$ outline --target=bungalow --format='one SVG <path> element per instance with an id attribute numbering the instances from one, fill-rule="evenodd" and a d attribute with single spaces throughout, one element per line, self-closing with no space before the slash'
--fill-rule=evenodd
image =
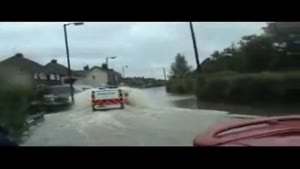
<path id="1" fill-rule="evenodd" d="M 107 72 L 107 71 L 105 68 L 97 66 L 92 66 L 94 67 L 90 68 L 87 66 L 85 66 L 83 70 L 79 70 L 73 71 L 74 78 L 76 79 L 75 84 L 76 85 L 87 85 L 95 87 L 99 85 L 100 84 L 107 83 L 109 82 L 113 84 L 117 84 L 120 82 L 121 74 L 111 69 Z"/>
<path id="2" fill-rule="evenodd" d="M 20 71 L 28 73 L 32 78 L 33 84 L 57 85 L 61 85 L 66 83 L 70 83 L 68 76 L 68 68 L 60 64 L 54 59 L 44 66 L 29 59 L 24 57 L 21 53 L 16 54 L 16 55 L 4 60 L 0 63 L 0 67 L 8 67 L 16 69 Z M 87 65 L 83 70 L 78 70 L 72 71 L 72 81 L 74 84 L 83 85 L 96 86 L 100 84 L 109 82 L 115 84 L 120 82 L 121 78 L 121 74 L 111 69 L 107 73 L 107 69 L 101 67 L 95 66 L 90 69 Z"/>
<path id="3" fill-rule="evenodd" d="M 32 80 L 34 84 L 49 84 L 50 82 L 50 81 L 47 77 L 47 73 L 43 67 L 43 66 L 38 63 L 33 61 L 29 59 L 24 57 L 23 54 L 19 53 L 17 53 L 17 54 L 0 62 L 0 66 L 2 67 L 6 67 L 14 69 L 26 73 L 32 77 Z"/>
<path id="4" fill-rule="evenodd" d="M 48 73 L 47 74 L 47 79 L 49 80 L 48 84 L 51 85 L 60 85 L 64 83 L 64 77 L 67 76 L 68 71 L 67 67 L 64 66 L 56 62 L 58 61 L 54 59 L 47 64 L 43 67 L 44 72 Z"/>

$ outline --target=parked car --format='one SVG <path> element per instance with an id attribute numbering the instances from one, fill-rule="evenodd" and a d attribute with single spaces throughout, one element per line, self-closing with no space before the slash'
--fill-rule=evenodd
<path id="1" fill-rule="evenodd" d="M 56 85 L 58 86 L 53 86 L 49 87 L 51 88 L 51 94 L 59 96 L 65 96 L 70 97 L 70 85 Z M 81 92 L 85 90 L 92 89 L 93 87 L 85 85 L 73 85 L 73 88 L 74 94 Z"/>
<path id="2" fill-rule="evenodd" d="M 71 100 L 70 100 L 69 96 L 60 95 L 48 94 L 50 95 L 46 95 L 44 96 L 44 100 L 43 104 L 48 105 L 59 106 L 63 105 L 67 105 L 71 104 Z"/>

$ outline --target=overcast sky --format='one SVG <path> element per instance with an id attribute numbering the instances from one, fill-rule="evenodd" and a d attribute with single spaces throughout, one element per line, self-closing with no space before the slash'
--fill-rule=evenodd
<path id="1" fill-rule="evenodd" d="M 81 69 L 86 65 L 93 66 L 102 64 L 107 56 L 119 56 L 114 60 L 110 60 L 110 66 L 116 70 L 121 72 L 121 66 L 128 65 L 125 76 L 138 76 L 163 78 L 162 68 L 164 67 L 168 70 L 177 52 L 181 53 L 185 55 L 189 64 L 196 68 L 195 63 L 194 54 L 189 26 L 187 22 L 106 22 L 86 22 L 81 26 L 68 25 L 68 35 L 72 69 Z M 26 57 L 42 64 L 46 64 L 52 59 L 57 59 L 59 63 L 67 65 L 63 29 L 62 22 L 2 22 L 0 25 L 0 60 L 5 59 L 20 51 Z M 221 50 L 229 45 L 233 42 L 237 42 L 242 36 L 252 34 L 260 34 L 265 23 L 261 22 L 194 22 L 194 27 L 201 62 L 215 50 Z"/>

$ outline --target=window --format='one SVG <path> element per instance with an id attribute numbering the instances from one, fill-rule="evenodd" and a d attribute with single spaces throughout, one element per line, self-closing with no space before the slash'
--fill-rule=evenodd
<path id="1" fill-rule="evenodd" d="M 55 79 L 55 74 L 50 74 L 50 80 L 55 80 L 56 78 Z"/>
<path id="2" fill-rule="evenodd" d="M 42 73 L 40 73 L 39 76 L 41 80 L 46 80 L 47 78 L 46 74 Z"/>
<path id="3" fill-rule="evenodd" d="M 34 73 L 34 79 L 39 79 L 39 77 L 37 73 Z"/>
<path id="4" fill-rule="evenodd" d="M 60 75 L 56 75 L 56 79 L 59 80 L 60 80 Z"/>

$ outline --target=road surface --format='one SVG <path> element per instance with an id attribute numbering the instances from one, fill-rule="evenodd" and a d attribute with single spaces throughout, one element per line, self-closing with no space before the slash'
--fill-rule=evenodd
<path id="1" fill-rule="evenodd" d="M 93 112 L 90 105 L 90 91 L 88 90 L 78 94 L 75 97 L 75 104 L 72 109 L 65 112 L 54 114 L 47 114 L 44 122 L 32 129 L 30 137 L 25 141 L 24 146 L 191 146 L 193 138 L 198 134 L 206 130 L 209 126 L 226 121 L 232 118 L 225 112 L 206 110 L 194 110 L 182 108 L 176 108 L 171 104 L 170 100 L 179 99 L 179 97 L 167 95 L 162 88 L 151 89 L 143 90 L 126 88 L 130 93 L 128 99 L 131 105 L 126 105 L 124 110 L 97 111 Z"/>

